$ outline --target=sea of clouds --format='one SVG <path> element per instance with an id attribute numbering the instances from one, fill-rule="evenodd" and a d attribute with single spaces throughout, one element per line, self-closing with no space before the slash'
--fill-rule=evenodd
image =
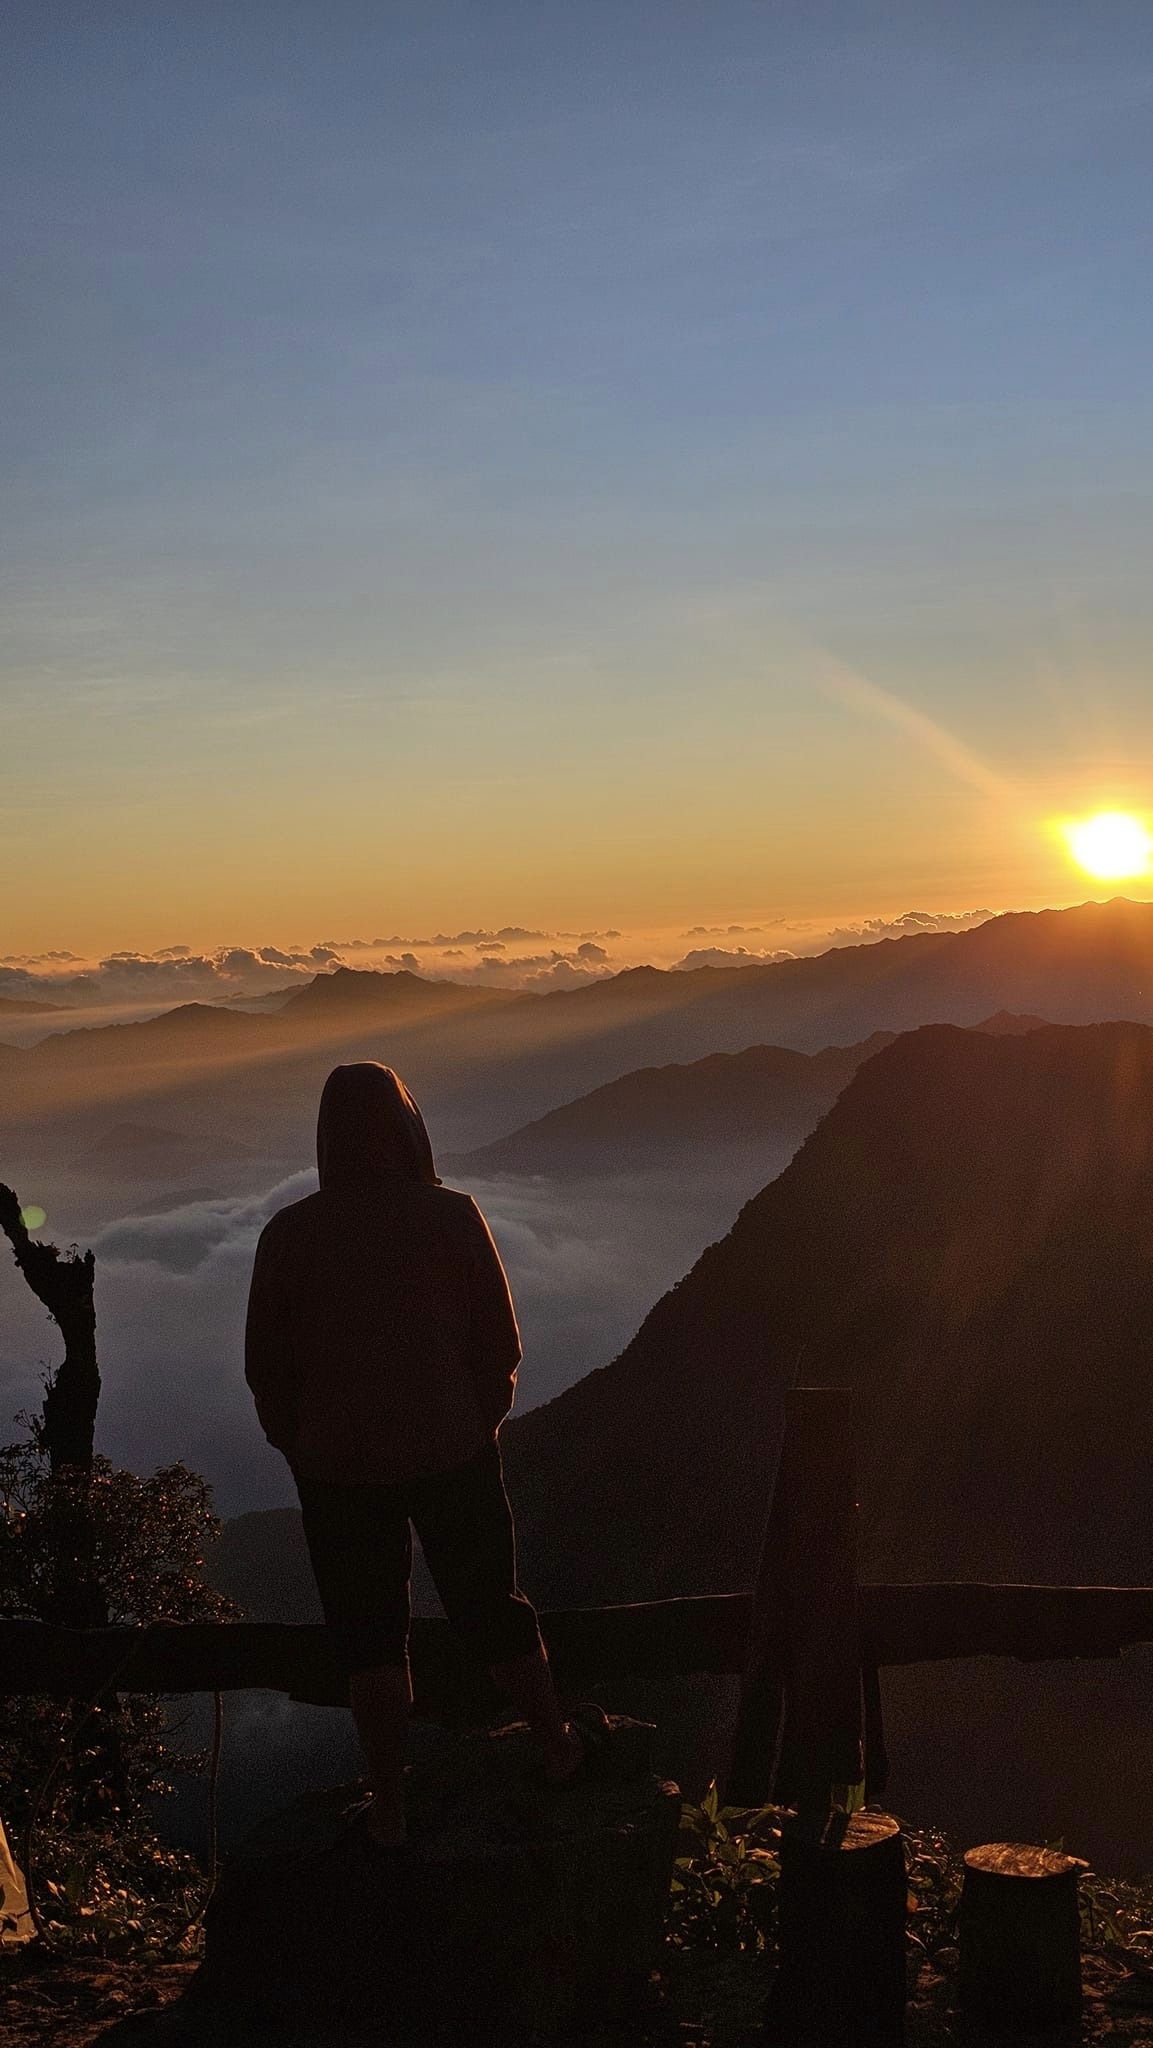
<path id="1" fill-rule="evenodd" d="M 94 1235 L 102 1386 L 98 1446 L 115 1461 L 142 1472 L 179 1458 L 210 1477 L 224 1513 L 291 1503 L 294 1497 L 286 1466 L 260 1435 L 243 1375 L 244 1314 L 256 1240 L 271 1214 L 315 1188 L 315 1174 L 301 1170 L 257 1194 L 191 1201 L 158 1213 L 129 1214 L 108 1223 Z M 667 1176 L 567 1184 L 543 1179 L 463 1182 L 485 1210 L 509 1272 L 526 1346 L 517 1404 L 521 1410 L 550 1398 L 621 1350 L 654 1302 L 687 1270 L 706 1243 L 726 1231 L 750 1188 Z M 39 1404 L 42 1369 L 58 1363 L 58 1335 L 7 1261 L 0 1263 L 0 1438 L 10 1435 L 10 1418 Z"/>
<path id="2" fill-rule="evenodd" d="M 179 1003 L 259 1000 L 291 989 L 338 965 L 410 972 L 431 978 L 512 990 L 575 988 L 642 963 L 685 971 L 703 967 L 755 966 L 845 946 L 928 931 L 961 931 L 982 923 L 994 913 L 980 909 L 961 912 L 910 912 L 831 926 L 770 916 L 761 921 L 627 932 L 614 928 L 576 932 L 551 932 L 515 925 L 437 933 L 327 939 L 303 946 L 225 945 L 205 952 L 174 944 L 152 952 L 118 951 L 90 960 L 67 949 L 0 956 L 0 998 L 61 1006 L 64 1015 L 29 1022 L 26 1032 L 5 1024 L 3 1036 L 28 1038 L 75 1025 L 148 1014 Z"/>

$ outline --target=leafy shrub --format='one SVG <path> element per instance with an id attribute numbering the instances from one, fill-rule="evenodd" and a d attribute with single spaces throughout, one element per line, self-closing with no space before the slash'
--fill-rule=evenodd
<path id="1" fill-rule="evenodd" d="M 166 1703 L 159 1695 L 125 1691 L 86 1701 L 21 1695 L 0 1699 L 0 1809 L 17 1842 L 35 1828 L 27 1875 L 50 1939 L 84 1947 L 154 1946 L 188 1921 L 187 1898 L 203 1880 L 194 1859 L 166 1849 L 150 1831 L 152 1802 L 181 1774 L 202 1770 L 205 1758 L 173 1747 Z M 88 1559 L 111 1623 L 130 1625 L 228 1620 L 240 1611 L 203 1576 L 207 1552 L 219 1529 L 206 1482 L 178 1463 L 142 1479 L 97 1457 L 90 1474 L 52 1475 L 35 1433 L 30 1441 L 0 1447 L 0 1614 L 11 1618 L 50 1619 L 62 1574 L 75 1567 L 66 1547 L 80 1525 L 87 1531 Z M 132 1684 L 129 1662 L 122 1681 Z"/>
<path id="2" fill-rule="evenodd" d="M 49 1943 L 70 1953 L 156 1958 L 195 1947 L 201 1907 L 205 1897 L 205 1875 L 194 1856 L 159 1842 L 145 1830 L 133 1829 L 123 1834 L 111 1829 L 50 1827 L 37 1833 L 35 1878 L 40 1922 Z"/>
<path id="3" fill-rule="evenodd" d="M 668 1938 L 674 1947 L 702 1949 L 722 1953 L 757 1953 L 775 1947 L 780 1809 L 773 1806 L 748 1809 L 720 1805 L 715 1780 L 699 1806 L 687 1802 L 682 1809 L 680 1853 L 676 1858 L 672 1880 Z"/>

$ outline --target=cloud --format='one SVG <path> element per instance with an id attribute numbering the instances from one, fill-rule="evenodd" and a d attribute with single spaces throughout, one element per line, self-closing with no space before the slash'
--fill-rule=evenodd
<path id="1" fill-rule="evenodd" d="M 243 1338 L 246 1301 L 256 1240 L 269 1215 L 315 1188 L 315 1175 L 302 1170 L 258 1193 L 187 1203 L 161 1214 L 129 1215 L 105 1226 L 94 1239 L 103 1388 L 97 1440 L 103 1452 L 141 1472 L 178 1457 L 210 1476 L 225 1512 L 292 1501 L 288 1469 L 263 1441 L 244 1379 Z M 546 1181 L 465 1183 L 481 1202 L 509 1271 L 526 1342 L 517 1409 L 548 1398 L 616 1354 L 655 1300 L 687 1270 L 702 1247 L 724 1229 L 748 1191 L 686 1183 L 679 1175 L 660 1188 L 624 1179 L 572 1189 Z M 0 1270 L 0 1420 L 39 1404 L 38 1361 L 58 1357 L 56 1333 L 46 1333 L 42 1311 L 13 1270 Z"/>
<path id="2" fill-rule="evenodd" d="M 748 926 L 735 924 L 709 926 L 699 925 L 692 927 L 685 933 L 685 937 L 726 937 L 755 935 L 761 932 L 762 926 Z"/>
<path id="3" fill-rule="evenodd" d="M 73 1006 L 152 1004 L 159 1006 L 196 1001 L 220 1001 L 237 994 L 256 994 L 296 979 L 305 980 L 339 961 L 339 955 L 326 944 L 291 952 L 275 946 L 248 947 L 226 946 L 209 953 L 192 953 L 185 947 L 166 947 L 151 953 L 118 950 L 72 974 L 37 972 L 35 964 L 0 963 L 0 994 Z"/>
<path id="4" fill-rule="evenodd" d="M 515 926 L 507 926 L 492 930 L 484 928 L 416 937 L 395 934 L 389 937 L 378 937 L 371 940 L 356 938 L 344 940 L 331 940 L 326 943 L 338 951 L 403 949 L 408 950 L 431 950 L 469 946 L 478 948 L 495 942 L 512 943 L 545 942 L 553 935 L 546 932 Z"/>
<path id="5" fill-rule="evenodd" d="M 996 913 L 988 909 L 977 909 L 966 912 L 938 913 L 911 911 L 890 918 L 878 917 L 835 928 L 821 937 L 822 948 L 855 945 L 928 932 L 952 932 L 972 929 L 991 919 Z"/>
<path id="6" fill-rule="evenodd" d="M 31 967 L 44 964 L 69 964 L 79 961 L 81 957 L 66 949 L 53 949 L 35 955 L 23 954 L 9 954 L 0 956 L 0 965 Z"/>
<path id="7" fill-rule="evenodd" d="M 267 1219 L 283 1206 L 315 1190 L 315 1173 L 304 1171 L 287 1178 L 260 1195 L 200 1200 L 156 1214 L 130 1215 L 102 1228 L 91 1245 L 100 1260 L 122 1264 L 152 1264 L 173 1272 L 191 1273 L 229 1245 L 240 1245 L 251 1251 Z"/>
<path id="8" fill-rule="evenodd" d="M 575 988 L 610 976 L 614 970 L 584 963 L 564 956 L 558 956 L 550 963 L 541 967 L 526 977 L 523 986 L 530 989 Z"/>
<path id="9" fill-rule="evenodd" d="M 692 950 L 674 964 L 674 971 L 691 971 L 707 967 L 729 968 L 761 966 L 791 960 L 797 957 L 793 952 L 784 949 L 757 951 L 751 951 L 743 947 L 732 949 L 710 947 Z"/>
<path id="10" fill-rule="evenodd" d="M 466 968 L 453 970 L 453 980 L 500 987 L 514 986 L 523 989 L 542 989 L 580 986 L 592 980 L 602 979 L 615 972 L 605 948 L 591 940 L 584 940 L 574 949 L 563 951 L 554 947 L 547 952 L 525 955 L 485 952 L 479 961 Z"/>

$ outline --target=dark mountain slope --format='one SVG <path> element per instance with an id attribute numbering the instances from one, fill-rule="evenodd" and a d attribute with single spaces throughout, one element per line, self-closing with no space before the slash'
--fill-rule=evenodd
<path id="1" fill-rule="evenodd" d="M 604 1175 L 656 1170 L 700 1171 L 725 1160 L 730 1168 L 760 1165 L 762 1183 L 792 1154 L 864 1062 L 893 1041 L 894 1033 L 877 1032 L 859 1044 L 804 1055 L 782 1047 L 756 1046 L 735 1054 L 717 1053 L 694 1062 L 639 1069 L 554 1110 L 489 1145 L 444 1158 L 444 1166 L 477 1179 L 492 1175 Z M 1044 1019 L 1001 1011 L 973 1027 L 994 1035 L 1020 1035 L 1045 1026 Z"/>
<path id="2" fill-rule="evenodd" d="M 83 1028 L 46 1037 L 30 1050 L 33 1063 L 42 1070 L 120 1064 L 136 1067 L 199 1063 L 207 1059 L 227 1060 L 247 1057 L 283 1042 L 283 1027 L 276 1021 L 199 1003 L 190 1003 L 141 1021 Z"/>
<path id="3" fill-rule="evenodd" d="M 506 1460 L 521 1515 L 527 1580 L 549 1601 L 625 1598 L 737 1587 L 749 1581 L 779 1437 L 781 1390 L 792 1379 L 855 1386 L 861 1430 L 864 1574 L 1153 1580 L 1149 1474 L 1153 1463 L 1153 1031 L 1117 1024 L 997 1036 L 933 1026 L 903 1037 L 866 1063 L 781 1177 L 746 1206 L 734 1227 L 654 1309 L 624 1354 L 506 1432 Z"/>
<path id="4" fill-rule="evenodd" d="M 857 1047 L 827 1048 L 815 1056 L 761 1045 L 734 1054 L 716 1053 L 696 1062 L 640 1069 L 564 1105 L 493 1144 L 446 1159 L 445 1164 L 475 1176 L 510 1174 L 601 1174 L 648 1170 L 704 1161 L 728 1150 L 764 1158 L 769 1149 L 792 1151 L 834 1100 L 863 1061 L 892 1040 L 881 1032 Z"/>

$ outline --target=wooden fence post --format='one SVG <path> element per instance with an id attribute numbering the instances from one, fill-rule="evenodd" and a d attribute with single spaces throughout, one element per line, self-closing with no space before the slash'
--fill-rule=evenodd
<path id="1" fill-rule="evenodd" d="M 850 1389 L 798 1388 L 787 1393 L 783 1444 L 757 1579 L 733 1757 L 725 1792 L 730 1804 L 755 1805 L 772 1798 L 823 1818 L 829 1811 L 834 1786 L 856 1786 L 863 1779 L 861 1686 L 857 1609 L 856 1554 L 857 1514 L 853 1465 L 853 1397 Z"/>
<path id="2" fill-rule="evenodd" d="M 857 1507 L 855 1495 L 853 1398 L 846 1388 L 800 1388 L 787 1396 L 784 1440 L 757 1582 L 728 1803 L 757 1805 L 771 1798 L 795 1810 L 781 1821 L 779 1960 L 766 2014 L 765 2041 L 786 2048 L 898 2048 L 904 2037 L 906 1892 L 903 1844 L 897 1822 L 880 1813 L 846 1812 L 849 1792 L 863 1797 L 864 1764 L 860 1629 L 857 1608 Z"/>

